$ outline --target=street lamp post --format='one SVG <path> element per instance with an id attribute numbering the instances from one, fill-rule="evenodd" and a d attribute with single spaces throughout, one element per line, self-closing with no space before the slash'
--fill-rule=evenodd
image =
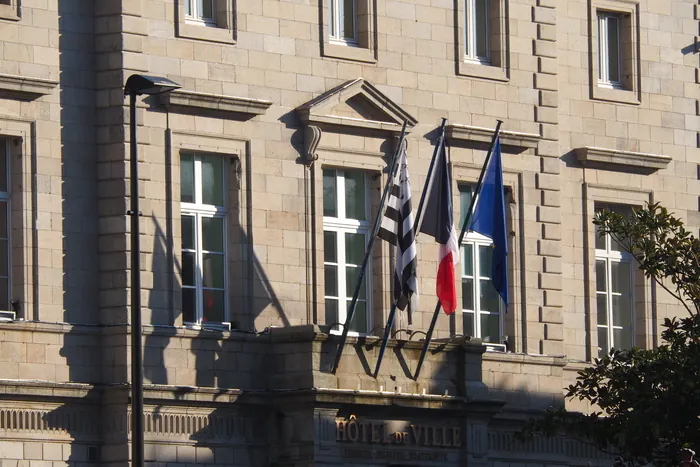
<path id="1" fill-rule="evenodd" d="M 143 393 L 143 366 L 141 338 L 142 332 L 141 309 L 140 245 L 139 218 L 141 214 L 139 208 L 138 167 L 137 140 L 136 99 L 137 95 L 150 95 L 168 92 L 180 88 L 178 84 L 166 78 L 134 74 L 127 79 L 124 90 L 125 94 L 130 97 L 130 160 L 131 208 L 127 213 L 131 218 L 131 369 L 131 399 L 132 467 L 142 467 L 144 463 Z"/>

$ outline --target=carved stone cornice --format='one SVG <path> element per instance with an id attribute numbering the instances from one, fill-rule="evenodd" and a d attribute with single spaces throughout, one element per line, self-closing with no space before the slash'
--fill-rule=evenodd
<path id="1" fill-rule="evenodd" d="M 652 173 L 660 169 L 666 168 L 673 158 L 665 155 L 635 152 L 595 147 L 583 147 L 576 149 L 577 160 L 585 167 L 597 167 L 618 170 L 626 168 L 631 168 L 638 172 Z"/>
<path id="2" fill-rule="evenodd" d="M 160 95 L 161 101 L 166 107 L 173 110 L 186 109 L 191 112 L 204 111 L 224 113 L 241 114 L 252 116 L 260 115 L 264 114 L 273 102 L 265 100 L 206 93 L 197 92 L 179 89 Z"/>
<path id="3" fill-rule="evenodd" d="M 6 74 L 0 74 L 0 94 L 12 98 L 20 100 L 33 100 L 41 96 L 51 94 L 56 86 L 58 85 L 58 81 L 50 80 L 46 79 Z"/>
<path id="4" fill-rule="evenodd" d="M 458 124 L 451 124 L 446 126 L 446 136 L 447 140 L 450 145 L 456 145 L 470 143 L 487 144 L 491 142 L 495 130 L 494 129 Z M 518 149 L 521 152 L 527 149 L 536 148 L 541 139 L 540 135 L 506 130 L 501 130 L 499 136 L 502 145 Z"/>

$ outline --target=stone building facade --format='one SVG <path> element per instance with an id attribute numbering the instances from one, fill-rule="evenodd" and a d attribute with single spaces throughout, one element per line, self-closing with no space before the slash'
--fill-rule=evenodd
<path id="1" fill-rule="evenodd" d="M 700 97 L 700 3 L 695 0 L 0 0 L 0 219 L 0 308 L 14 311 L 0 326 L 0 462 L 1 466 L 127 465 L 129 460 L 130 264 L 129 237 L 129 113 L 122 86 L 132 73 L 166 76 L 183 86 L 171 94 L 139 99 L 137 115 L 142 219 L 141 270 L 143 289 L 146 458 L 150 465 L 308 466 L 313 465 L 607 465 L 610 460 L 586 446 L 564 438 L 516 442 L 512 434 L 527 415 L 563 401 L 563 390 L 587 362 L 611 345 L 657 346 L 661 321 L 680 312 L 672 298 L 640 276 L 612 241 L 596 238 L 591 221 L 596 208 L 624 208 L 658 200 L 698 230 Z M 503 120 L 504 172 L 509 204 L 511 302 L 506 311 L 488 288 L 488 240 L 469 235 L 462 251 L 458 313 L 438 320 L 437 336 L 418 380 L 412 378 L 433 305 L 437 247 L 429 238 L 418 238 L 421 301 L 411 324 L 401 315 L 379 374 L 373 377 L 378 341 L 390 306 L 392 255 L 389 245 L 377 242 L 357 319 L 336 375 L 330 371 L 347 300 L 403 121 L 407 122 L 409 162 L 415 200 L 421 194 L 441 119 L 446 118 L 456 217 L 463 215 L 497 120 Z"/>

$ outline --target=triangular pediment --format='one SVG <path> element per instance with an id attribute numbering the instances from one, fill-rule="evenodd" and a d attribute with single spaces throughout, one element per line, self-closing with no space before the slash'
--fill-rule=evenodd
<path id="1" fill-rule="evenodd" d="M 339 127 L 351 127 L 393 132 L 399 132 L 405 120 L 408 129 L 414 126 L 418 121 L 370 83 L 362 78 L 358 78 L 342 84 L 324 93 L 298 108 L 297 111 L 303 123 L 322 126 Z"/>

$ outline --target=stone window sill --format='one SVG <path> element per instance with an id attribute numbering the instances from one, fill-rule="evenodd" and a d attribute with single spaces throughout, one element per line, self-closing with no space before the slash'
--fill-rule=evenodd
<path id="1" fill-rule="evenodd" d="M 335 44 L 328 42 L 324 42 L 322 55 L 326 57 L 368 63 L 376 63 L 376 58 L 372 49 L 360 47 L 350 46 L 339 44 Z"/>
<path id="2" fill-rule="evenodd" d="M 232 44 L 236 44 L 234 33 L 232 29 L 207 26 L 203 24 L 191 24 L 180 22 L 177 29 L 177 37 L 213 42 Z"/>
<path id="3" fill-rule="evenodd" d="M 18 9 L 16 4 L 12 4 L 8 5 L 3 3 L 0 7 L 0 19 L 14 21 L 20 21 L 21 19 L 18 13 Z"/>
<path id="4" fill-rule="evenodd" d="M 458 64 L 458 75 L 505 82 L 510 81 L 506 69 L 498 66 L 465 61 L 460 61 Z"/>
<path id="5" fill-rule="evenodd" d="M 619 103 L 635 105 L 641 105 L 641 100 L 637 92 L 632 90 L 611 88 L 598 85 L 592 86 L 591 99 L 600 100 Z"/>

